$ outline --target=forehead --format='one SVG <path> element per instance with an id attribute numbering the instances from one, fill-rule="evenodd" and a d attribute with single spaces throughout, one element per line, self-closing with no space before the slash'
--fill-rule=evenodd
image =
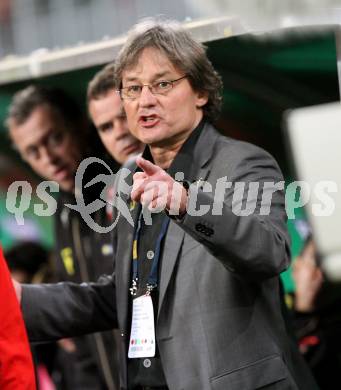
<path id="1" fill-rule="evenodd" d="M 16 124 L 13 120 L 10 124 L 10 135 L 13 141 L 20 151 L 31 145 L 37 143 L 52 131 L 65 129 L 65 124 L 62 117 L 58 112 L 47 105 L 41 105 L 36 108 L 27 119 L 21 124 Z"/>
<path id="2" fill-rule="evenodd" d="M 124 69 L 122 73 L 122 81 L 139 80 L 147 79 L 150 80 L 160 77 L 175 77 L 182 74 L 182 73 L 168 58 L 164 53 L 159 50 L 155 48 L 145 48 L 138 56 L 134 64 Z"/>
<path id="3" fill-rule="evenodd" d="M 42 128 L 50 127 L 52 124 L 54 128 L 55 127 L 60 127 L 65 126 L 65 120 L 57 109 L 47 104 L 43 104 L 36 107 L 27 118 L 24 122 L 17 126 L 18 127 L 24 126 L 28 128 L 35 128 L 37 132 Z"/>
<path id="4" fill-rule="evenodd" d="M 91 115 L 94 122 L 101 117 L 106 117 L 110 118 L 121 114 L 122 110 L 122 103 L 120 98 L 116 91 L 112 90 L 97 99 L 90 100 L 89 106 L 89 110 Z"/>

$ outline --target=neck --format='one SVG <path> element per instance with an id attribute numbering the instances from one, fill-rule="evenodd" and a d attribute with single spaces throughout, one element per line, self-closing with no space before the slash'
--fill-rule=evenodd
<path id="1" fill-rule="evenodd" d="M 183 139 L 182 141 L 175 144 L 164 147 L 150 146 L 150 150 L 155 164 L 163 169 L 168 169 L 176 156 L 181 147 L 185 141 Z"/>

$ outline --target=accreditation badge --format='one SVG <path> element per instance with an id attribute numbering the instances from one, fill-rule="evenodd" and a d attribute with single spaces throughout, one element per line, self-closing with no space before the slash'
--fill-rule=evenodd
<path id="1" fill-rule="evenodd" d="M 153 304 L 151 296 L 149 294 L 138 297 L 133 300 L 132 316 L 131 333 L 128 354 L 128 358 L 132 358 L 155 357 L 155 334 L 154 315 Z"/>

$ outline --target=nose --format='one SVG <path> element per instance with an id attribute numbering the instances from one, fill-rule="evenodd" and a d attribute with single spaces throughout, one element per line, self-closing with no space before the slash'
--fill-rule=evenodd
<path id="1" fill-rule="evenodd" d="M 154 106 L 156 102 L 156 98 L 154 94 L 151 91 L 148 85 L 144 85 L 142 89 L 141 94 L 139 98 L 139 102 L 140 106 L 145 107 L 147 107 Z"/>
<path id="2" fill-rule="evenodd" d="M 52 148 L 50 148 L 43 146 L 45 147 L 41 147 L 40 152 L 40 158 L 43 164 L 47 166 L 50 165 L 54 165 L 57 163 L 58 159 L 58 157 L 54 152 Z"/>

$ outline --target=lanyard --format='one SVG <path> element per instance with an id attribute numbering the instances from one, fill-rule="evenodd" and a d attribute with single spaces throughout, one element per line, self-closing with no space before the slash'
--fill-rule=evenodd
<path id="1" fill-rule="evenodd" d="M 165 236 L 170 220 L 168 217 L 165 217 L 162 223 L 161 229 L 156 242 L 154 253 L 153 261 L 150 273 L 148 278 L 147 285 L 147 294 L 149 294 L 153 289 L 157 287 L 158 283 L 158 266 L 160 258 L 161 253 L 161 247 L 162 241 Z M 132 286 L 130 289 L 131 295 L 135 296 L 137 292 L 138 284 L 138 246 L 138 242 L 141 230 L 142 224 L 142 218 L 143 214 L 140 206 L 140 211 L 137 223 L 137 226 L 134 233 L 132 260 L 133 266 L 133 271 Z"/>

